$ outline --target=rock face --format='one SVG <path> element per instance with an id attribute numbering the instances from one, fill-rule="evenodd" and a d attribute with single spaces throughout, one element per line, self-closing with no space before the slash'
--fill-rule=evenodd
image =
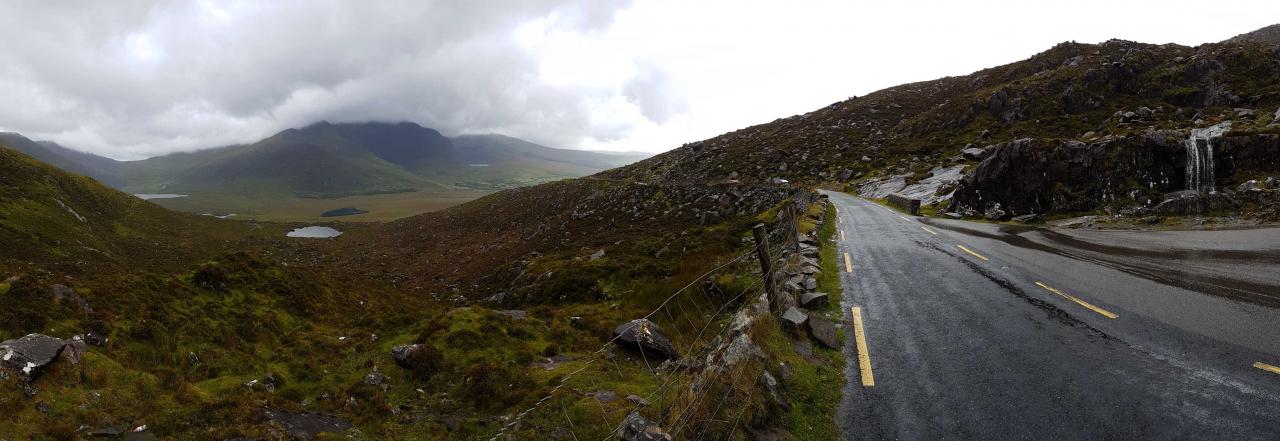
<path id="1" fill-rule="evenodd" d="M 877 178 L 866 181 L 859 189 L 859 194 L 864 197 L 871 198 L 883 198 L 889 195 L 900 191 L 907 186 L 906 181 L 907 175 L 896 175 L 885 178 Z"/>
<path id="2" fill-rule="evenodd" d="M 647 357 L 656 357 L 675 360 L 680 358 L 678 351 L 656 324 L 646 319 L 636 319 L 616 327 L 613 333 L 616 342 L 621 346 L 640 350 Z"/>
<path id="3" fill-rule="evenodd" d="M 41 370 L 55 360 L 66 351 L 70 351 L 71 360 L 78 361 L 85 348 L 83 343 L 65 340 L 41 334 L 31 334 L 21 338 L 0 342 L 0 367 L 14 371 L 26 378 L 31 379 L 38 375 Z"/>
<path id="4" fill-rule="evenodd" d="M 909 198 L 921 200 L 921 205 L 932 205 L 949 201 L 952 196 L 952 191 L 964 177 L 963 171 L 965 167 L 963 164 L 949 167 L 937 167 L 932 170 L 930 176 L 916 183 L 906 186 L 897 193 Z"/>
<path id="5" fill-rule="evenodd" d="M 996 145 L 988 158 L 982 161 L 961 183 L 954 196 L 951 211 L 962 212 L 967 209 L 983 212 L 992 203 L 1000 203 L 1007 215 L 1015 216 L 1034 213 L 1090 211 L 1113 203 L 1152 207 L 1164 200 L 1163 194 L 1187 189 L 1187 131 L 1153 131 L 1143 135 L 1120 138 L 1106 138 L 1093 142 L 1022 139 Z M 1224 188 L 1229 178 L 1237 173 L 1264 174 L 1280 170 L 1280 135 L 1264 134 L 1234 136 L 1229 132 L 1222 138 L 1220 149 L 1216 151 L 1211 175 L 1216 177 L 1213 187 Z"/>
<path id="6" fill-rule="evenodd" d="M 619 439 L 623 441 L 671 441 L 673 438 L 668 434 L 657 424 L 646 419 L 637 412 L 633 412 L 624 420 L 618 430 Z"/>

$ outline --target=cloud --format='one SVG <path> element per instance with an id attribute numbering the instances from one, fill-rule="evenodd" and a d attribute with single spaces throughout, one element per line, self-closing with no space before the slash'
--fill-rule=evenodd
<path id="1" fill-rule="evenodd" d="M 626 97 L 643 117 L 662 120 L 679 108 L 668 95 L 670 84 L 655 65 L 583 84 L 548 81 L 542 76 L 544 55 L 518 40 L 517 30 L 537 21 L 540 32 L 588 36 L 608 30 L 617 12 L 629 8 L 629 0 L 537 0 L 503 3 L 407 0 L 370 2 L 323 0 L 319 1 L 238 2 L 136 1 L 104 2 L 7 2 L 0 23 L 6 34 L 0 43 L 0 128 L 118 158 L 136 158 L 176 151 L 255 141 L 280 130 L 320 121 L 410 120 L 449 133 L 498 132 L 552 145 L 573 147 L 585 142 L 618 139 L 643 120 L 594 117 L 599 106 Z"/>

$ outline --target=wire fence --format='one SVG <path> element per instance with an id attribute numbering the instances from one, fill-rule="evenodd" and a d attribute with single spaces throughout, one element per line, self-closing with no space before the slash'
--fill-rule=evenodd
<path id="1" fill-rule="evenodd" d="M 773 273 L 777 256 L 799 248 L 798 219 L 811 200 L 808 192 L 800 191 L 782 205 L 773 224 L 767 228 L 769 267 L 761 268 L 755 260 L 763 244 L 755 242 L 747 249 L 720 262 L 673 293 L 641 318 L 652 323 L 681 353 L 675 360 L 639 345 L 627 345 L 635 350 L 625 350 L 616 345 L 623 334 L 615 335 L 580 361 L 581 365 L 561 377 L 545 396 L 510 417 L 489 440 L 513 439 L 528 416 L 537 412 L 542 422 L 561 420 L 555 437 L 574 440 L 597 439 L 586 435 L 585 428 L 614 427 L 600 439 L 619 438 L 627 427 L 624 423 L 634 412 L 648 413 L 664 423 L 667 433 L 675 439 L 708 439 L 716 433 L 712 427 L 728 428 L 728 436 L 732 436 L 752 397 L 711 396 L 715 390 L 706 383 L 724 380 L 727 373 L 729 384 L 737 384 L 747 369 L 735 369 L 703 376 L 708 371 L 709 353 L 717 348 L 723 348 L 732 324 L 732 318 L 743 305 L 767 292 L 764 275 Z M 587 396 L 596 405 L 581 409 L 584 394 L 572 385 L 585 385 L 599 390 L 601 380 L 633 383 L 637 365 L 658 384 L 645 394 L 621 399 L 615 396 L 607 403 L 598 396 Z M 668 398 L 681 387 L 687 387 L 692 398 L 682 402 Z M 717 283 L 716 278 L 737 280 L 732 284 Z M 712 409 L 709 413 L 697 412 L 698 409 Z M 625 359 L 630 354 L 639 358 Z"/>

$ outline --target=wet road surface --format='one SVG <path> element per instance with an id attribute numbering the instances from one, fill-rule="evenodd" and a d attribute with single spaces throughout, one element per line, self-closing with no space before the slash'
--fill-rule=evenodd
<path id="1" fill-rule="evenodd" d="M 1112 232 L 1047 230 L 907 216 L 846 194 L 828 193 L 837 210 L 837 227 L 845 233 L 837 252 L 850 255 L 851 271 L 842 273 L 844 309 L 859 308 L 874 386 L 864 387 L 855 338 L 846 338 L 847 388 L 838 418 L 847 439 L 1280 439 L 1280 373 L 1266 370 L 1280 360 L 1280 229 L 1201 232 Z"/>

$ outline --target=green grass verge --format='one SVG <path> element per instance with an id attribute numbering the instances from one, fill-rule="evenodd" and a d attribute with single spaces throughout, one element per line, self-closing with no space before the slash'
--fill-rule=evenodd
<path id="1" fill-rule="evenodd" d="M 759 337 L 764 349 L 775 356 L 775 361 L 785 364 L 791 371 L 790 378 L 781 377 L 786 388 L 791 405 L 790 411 L 780 417 L 783 427 L 798 440 L 834 440 L 839 438 L 839 430 L 834 417 L 841 400 L 845 379 L 843 374 L 845 363 L 842 351 L 822 348 L 814 344 L 811 356 L 805 356 L 796 352 L 789 339 L 777 326 L 757 326 L 770 330 Z M 829 294 L 829 305 L 823 314 L 837 321 L 841 320 L 840 301 L 843 297 L 835 239 L 837 234 L 836 211 L 829 207 L 825 215 L 825 220 L 819 234 L 822 272 L 819 278 L 819 290 Z M 839 326 L 841 342 L 844 340 L 843 328 Z"/>

